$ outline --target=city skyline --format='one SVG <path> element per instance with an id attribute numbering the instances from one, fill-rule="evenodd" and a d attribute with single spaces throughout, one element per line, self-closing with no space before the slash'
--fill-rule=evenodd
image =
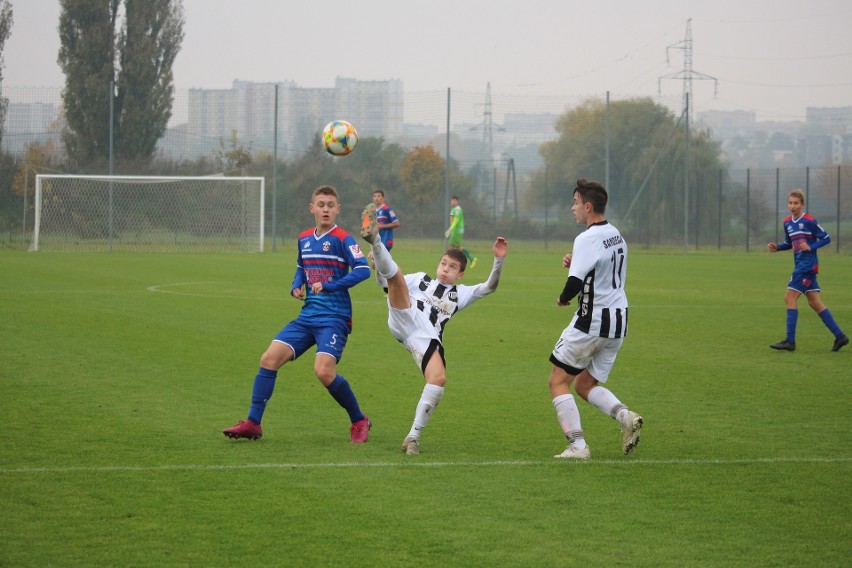
<path id="1" fill-rule="evenodd" d="M 453 91 L 484 93 L 489 84 L 492 92 L 510 96 L 597 95 L 682 97 L 686 66 L 685 33 L 691 19 L 692 110 L 754 110 L 758 121 L 804 121 L 807 107 L 844 107 L 852 104 L 852 38 L 852 7 L 841 0 L 816 0 L 806 4 L 791 0 L 738 2 L 723 0 L 711 4 L 695 0 L 640 3 L 619 0 L 598 6 L 540 0 L 498 7 L 478 0 L 461 4 L 438 0 L 425 7 L 379 0 L 356 6 L 342 3 L 284 3 L 262 0 L 236 5 L 226 0 L 184 0 L 186 36 L 174 67 L 176 90 L 229 88 L 235 80 L 263 83 L 291 81 L 307 88 L 330 88 L 338 77 L 354 77 L 362 81 L 400 79 L 408 91 Z M 61 86 L 65 78 L 57 66 L 59 1 L 55 0 L 12 1 L 15 21 L 5 48 L 4 86 Z M 209 41 L 218 36 L 228 41 Z"/>

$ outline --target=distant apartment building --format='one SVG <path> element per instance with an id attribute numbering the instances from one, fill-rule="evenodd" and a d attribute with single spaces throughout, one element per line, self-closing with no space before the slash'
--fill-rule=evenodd
<path id="1" fill-rule="evenodd" d="M 806 124 L 812 128 L 819 129 L 825 134 L 845 134 L 852 133 L 852 106 L 844 107 L 806 107 Z"/>
<path id="2" fill-rule="evenodd" d="M 24 103 L 10 102 L 7 109 L 6 120 L 3 142 L 5 151 L 15 154 L 23 153 L 27 145 L 33 142 L 43 143 L 50 138 L 59 143 L 59 134 L 57 128 L 57 124 L 59 117 L 59 105 L 55 104 L 39 102 Z"/>
<path id="3" fill-rule="evenodd" d="M 710 128 L 711 134 L 716 139 L 724 140 L 739 136 L 749 137 L 754 131 L 756 122 L 756 113 L 752 111 L 738 110 L 740 111 L 720 111 L 713 110 L 699 113 L 698 118 L 699 122 Z"/>
<path id="4" fill-rule="evenodd" d="M 371 136 L 392 139 L 401 137 L 403 133 L 403 93 L 402 82 L 398 80 L 376 81 L 359 81 L 354 79 L 338 78 L 333 88 L 303 88 L 293 82 L 263 83 L 235 81 L 232 88 L 227 90 L 191 89 L 189 95 L 189 112 L 188 135 L 195 140 L 199 154 L 207 154 L 220 146 L 220 138 L 228 146 L 233 132 L 239 144 L 256 152 L 272 152 L 275 147 L 275 91 L 278 86 L 277 113 L 278 153 L 284 159 L 298 157 L 317 140 L 325 123 L 335 119 L 344 119 L 354 124 L 361 138 Z"/>

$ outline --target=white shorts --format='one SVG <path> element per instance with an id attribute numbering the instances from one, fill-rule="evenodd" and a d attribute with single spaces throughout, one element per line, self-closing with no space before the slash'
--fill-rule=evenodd
<path id="1" fill-rule="evenodd" d="M 414 307 L 403 309 L 392 308 L 389 303 L 388 325 L 392 335 L 405 346 L 412 355 L 419 368 L 424 372 L 424 356 L 433 353 L 437 348 L 443 360 L 443 347 L 435 329 L 424 313 Z"/>
<path id="2" fill-rule="evenodd" d="M 624 338 L 609 338 L 593 336 L 578 330 L 573 327 L 567 327 L 562 333 L 551 354 L 551 360 L 570 374 L 576 375 L 585 368 L 596 379 L 602 383 L 606 383 Z"/>

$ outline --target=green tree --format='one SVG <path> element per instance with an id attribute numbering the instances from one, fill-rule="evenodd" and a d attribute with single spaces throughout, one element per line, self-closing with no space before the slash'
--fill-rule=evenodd
<path id="1" fill-rule="evenodd" d="M 183 39 L 183 13 L 181 3 L 170 0 L 125 0 L 126 20 L 119 38 L 120 72 L 118 76 L 115 106 L 119 114 L 119 126 L 116 144 L 116 154 L 125 159 L 149 158 L 154 154 L 157 142 L 164 134 L 171 115 L 174 91 L 172 68 Z"/>
<path id="2" fill-rule="evenodd" d="M 11 5 L 8 0 L 2 0 L 0 3 L 0 142 L 2 142 L 5 126 L 5 119 L 8 106 L 8 99 L 2 96 L 2 86 L 4 61 L 3 56 L 5 42 L 11 34 L 11 30 L 13 23 L 13 10 Z"/>
<path id="3" fill-rule="evenodd" d="M 125 18 L 120 33 L 116 29 L 122 0 L 60 0 L 60 48 L 58 62 L 66 76 L 63 98 L 67 123 L 63 138 L 68 156 L 82 164 L 90 164 L 109 157 L 110 103 L 113 102 L 114 156 L 126 159 L 150 159 L 170 117 L 173 98 L 172 66 L 183 38 L 183 8 L 180 0 L 123 0 Z M 110 93 L 111 80 L 116 88 Z"/>
<path id="4" fill-rule="evenodd" d="M 547 168 L 547 203 L 567 209 L 572 201 L 571 191 L 578 177 L 602 181 L 606 179 L 607 136 L 606 129 L 609 120 L 609 214 L 619 218 L 630 212 L 629 218 L 622 228 L 629 230 L 632 224 L 648 238 L 675 237 L 683 225 L 685 133 L 682 122 L 666 108 L 653 102 L 649 97 L 609 103 L 609 107 L 601 100 L 589 100 L 561 116 L 555 125 L 560 137 L 541 146 L 540 151 Z M 706 202 L 713 198 L 715 192 L 697 190 L 699 184 L 710 184 L 717 179 L 721 167 L 719 145 L 704 131 L 690 133 L 689 155 L 690 197 L 690 210 L 709 214 L 711 207 Z M 544 173 L 540 173 L 533 182 L 532 200 L 537 204 L 544 204 L 545 188 Z"/>

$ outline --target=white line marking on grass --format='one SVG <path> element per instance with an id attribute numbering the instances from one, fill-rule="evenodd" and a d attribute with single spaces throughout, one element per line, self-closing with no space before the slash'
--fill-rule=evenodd
<path id="1" fill-rule="evenodd" d="M 424 462 L 412 460 L 400 462 L 280 463 L 236 464 L 183 464 L 148 466 L 85 466 L 0 468 L 0 474 L 73 473 L 77 472 L 92 473 L 178 471 L 220 471 L 266 469 L 314 469 L 357 468 L 404 468 L 495 467 L 501 466 L 516 467 L 538 466 L 555 464 L 572 463 L 591 465 L 642 466 L 672 465 L 753 465 L 791 463 L 811 464 L 826 463 L 852 463 L 852 457 L 814 457 L 812 458 L 764 458 L 742 459 L 631 459 L 578 461 L 574 460 L 508 461 Z"/>
<path id="2" fill-rule="evenodd" d="M 271 296 L 248 296 L 236 294 L 230 294 L 222 293 L 218 294 L 176 290 L 172 289 L 187 286 L 215 286 L 232 284 L 235 282 L 219 281 L 200 281 L 198 282 L 187 282 L 163 284 L 149 286 L 145 289 L 150 292 L 192 297 L 243 300 L 260 301 L 285 300 L 290 299 L 289 290 L 284 291 L 284 293 Z M 352 303 L 358 305 L 376 304 L 378 301 L 367 301 L 353 300 Z M 381 298 L 381 303 L 385 304 L 385 300 Z"/>
<path id="3" fill-rule="evenodd" d="M 244 296 L 228 294 L 210 294 L 172 290 L 167 288 L 173 288 L 187 286 L 212 285 L 220 286 L 218 285 L 232 284 L 231 282 L 213 281 L 207 282 L 188 282 L 153 285 L 146 288 L 148 291 L 176 295 L 209 298 L 220 298 L 246 300 L 261 300 L 265 301 L 269 299 L 253 296 Z"/>

